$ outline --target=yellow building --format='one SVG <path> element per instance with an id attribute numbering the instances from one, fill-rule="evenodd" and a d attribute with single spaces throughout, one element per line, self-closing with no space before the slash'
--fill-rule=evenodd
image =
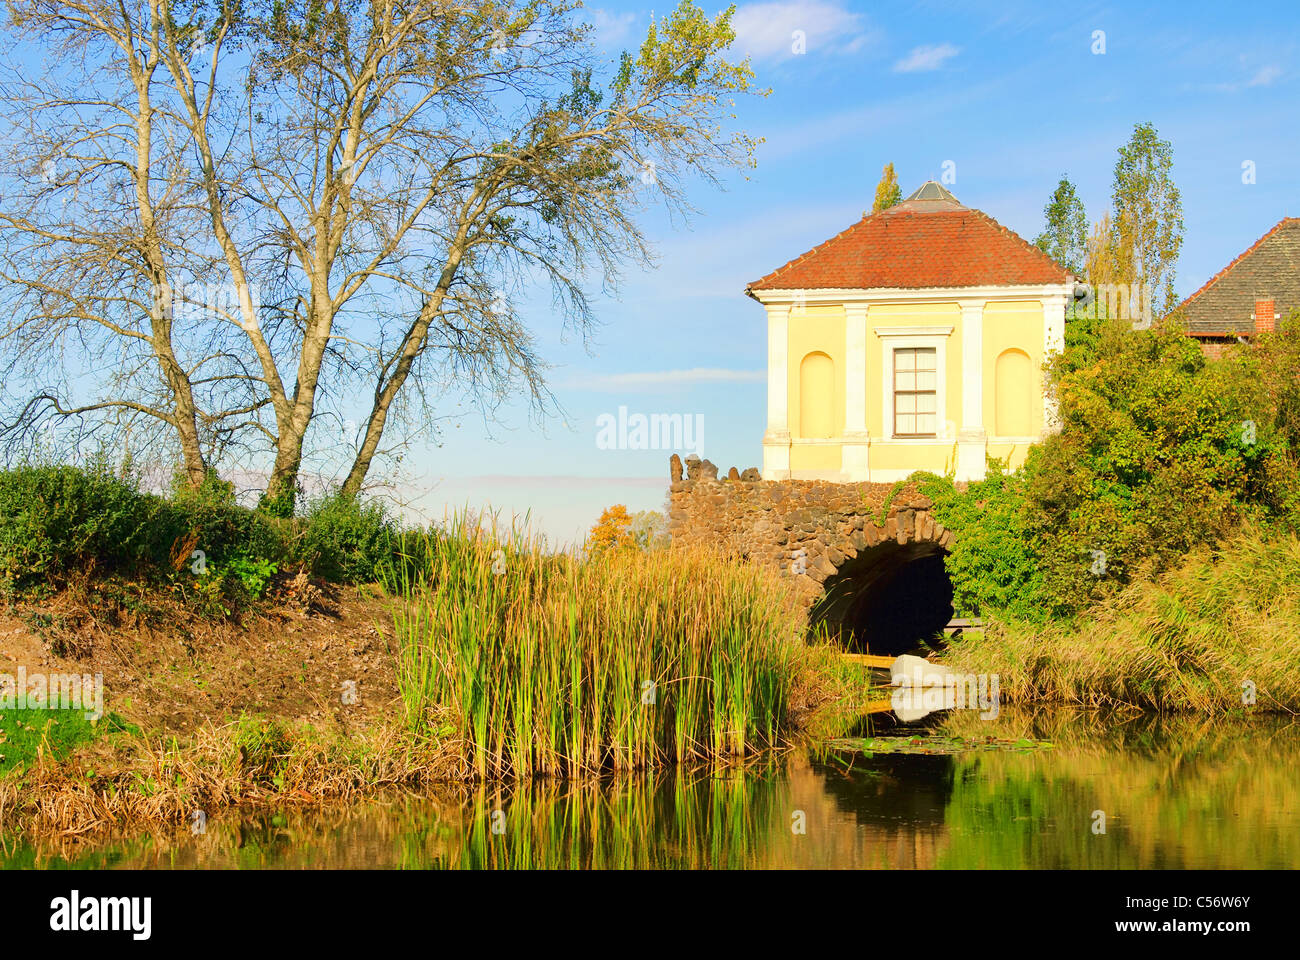
<path id="1" fill-rule="evenodd" d="M 1043 388 L 1043 364 L 1048 355 L 1063 348 L 1065 306 L 1073 293 L 1075 278 L 1041 251 L 978 210 L 965 207 L 943 186 L 930 180 L 900 204 L 864 219 L 748 287 L 746 293 L 765 306 L 768 320 L 768 426 L 764 437 L 763 478 L 890 482 L 922 469 L 967 480 L 983 478 L 987 454 L 1020 466 L 1030 445 L 1054 427 L 1053 411 Z"/>

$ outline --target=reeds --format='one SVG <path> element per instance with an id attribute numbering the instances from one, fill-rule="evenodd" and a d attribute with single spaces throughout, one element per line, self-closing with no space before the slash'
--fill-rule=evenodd
<path id="1" fill-rule="evenodd" d="M 227 807 L 356 801 L 359 797 L 386 788 L 428 788 L 435 784 L 468 778 L 460 757 L 433 739 L 419 735 L 397 723 L 344 732 L 258 717 L 246 717 L 232 723 L 200 727 L 188 743 L 135 736 L 113 753 L 87 746 L 70 760 L 61 761 L 45 753 L 21 776 L 0 777 L 0 837 L 11 830 L 30 835 L 80 836 L 112 829 L 135 829 L 150 823 L 189 823 L 197 810 L 213 816 Z"/>
<path id="2" fill-rule="evenodd" d="M 804 663 L 803 612 L 775 578 L 750 566 L 704 552 L 611 550 L 584 557 L 544 553 L 522 534 L 499 539 L 455 522 L 448 531 L 430 533 L 416 551 L 427 560 L 419 580 L 408 575 L 395 587 L 405 600 L 394 619 L 399 647 L 399 684 L 410 722 L 418 728 L 437 727 L 432 708 L 442 706 L 454 729 L 432 731 L 458 739 L 476 778 L 583 775 L 699 759 L 734 757 L 778 744 L 789 723 L 790 692 Z"/>
<path id="3" fill-rule="evenodd" d="M 1212 552 L 1203 550 L 1155 582 L 1136 582 L 1078 621 L 1042 626 L 1016 623 L 995 625 L 982 635 L 952 644 L 947 661 L 958 672 L 999 673 L 1002 696 L 1010 702 L 1057 701 L 1091 706 L 1122 705 L 1165 711 L 1300 710 L 1300 673 L 1294 667 L 1300 657 L 1300 540 L 1291 534 L 1247 532 Z"/>

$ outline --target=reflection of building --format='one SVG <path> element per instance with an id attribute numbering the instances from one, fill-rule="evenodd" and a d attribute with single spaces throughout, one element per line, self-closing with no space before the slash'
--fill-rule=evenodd
<path id="1" fill-rule="evenodd" d="M 1226 346 L 1235 343 L 1238 337 L 1247 338 L 1256 333 L 1274 330 L 1277 321 L 1300 308 L 1300 218 L 1285 218 L 1178 306 L 1174 314 L 1182 322 L 1187 333 L 1199 340 L 1206 354 L 1217 355 Z"/>
<path id="2" fill-rule="evenodd" d="M 869 216 L 753 284 L 746 292 L 766 307 L 768 318 L 768 427 L 764 439 L 764 478 L 893 481 L 920 469 L 943 473 L 952 464 L 960 481 L 984 476 L 986 454 L 1022 463 L 1028 444 L 1040 439 L 1052 422 L 1042 385 L 1042 365 L 1048 353 L 1062 348 L 1067 298 L 1073 293 L 1073 277 L 1045 254 L 980 211 L 962 206 L 950 192 L 931 180 L 896 207 Z"/>

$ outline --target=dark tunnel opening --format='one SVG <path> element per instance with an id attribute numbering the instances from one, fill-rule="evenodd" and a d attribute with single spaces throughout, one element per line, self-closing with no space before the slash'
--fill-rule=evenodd
<path id="1" fill-rule="evenodd" d="M 824 594 L 812 611 L 813 627 L 823 626 L 838 634 L 848 650 L 893 656 L 915 650 L 930 642 L 934 644 L 953 615 L 953 589 L 944 566 L 945 550 L 934 542 L 917 542 L 901 545 L 890 541 L 862 550 L 857 557 L 845 561 L 824 584 Z"/>

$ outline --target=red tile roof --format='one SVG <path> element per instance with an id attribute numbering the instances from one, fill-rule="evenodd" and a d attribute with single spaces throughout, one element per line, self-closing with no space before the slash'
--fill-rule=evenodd
<path id="1" fill-rule="evenodd" d="M 1183 320 L 1186 332 L 1193 335 L 1218 336 L 1254 333 L 1254 324 L 1251 317 L 1256 297 L 1272 299 L 1283 318 L 1300 306 L 1300 217 L 1283 219 L 1182 302 L 1172 313 Z"/>
<path id="2" fill-rule="evenodd" d="M 1071 274 L 1033 245 L 980 211 L 960 205 L 949 193 L 950 200 L 911 199 L 879 213 L 869 215 L 837 235 L 748 286 L 750 291 L 785 289 L 942 288 L 999 285 L 1066 283 Z M 923 196 L 924 186 L 913 197 Z"/>

